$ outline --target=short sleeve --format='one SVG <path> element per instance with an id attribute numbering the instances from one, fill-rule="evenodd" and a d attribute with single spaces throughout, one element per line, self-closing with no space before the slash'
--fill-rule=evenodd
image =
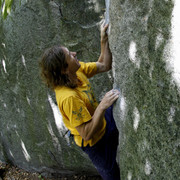
<path id="1" fill-rule="evenodd" d="M 97 73 L 97 67 L 96 62 L 90 62 L 88 63 L 80 62 L 81 66 L 81 68 L 83 72 L 87 77 L 87 78 L 91 78 L 93 76 Z"/>
<path id="2" fill-rule="evenodd" d="M 92 118 L 89 112 L 86 107 L 85 103 L 80 99 L 77 97 L 72 96 L 67 98 L 63 101 L 62 108 L 62 109 L 64 113 L 69 120 L 72 127 L 76 127 L 92 119 Z"/>

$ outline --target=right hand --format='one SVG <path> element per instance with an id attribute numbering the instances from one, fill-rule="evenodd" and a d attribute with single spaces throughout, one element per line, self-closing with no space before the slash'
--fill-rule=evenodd
<path id="1" fill-rule="evenodd" d="M 99 105 L 100 105 L 103 110 L 105 110 L 113 104 L 118 98 L 120 94 L 120 92 L 118 90 L 114 89 L 111 90 L 105 94 L 105 95 Z"/>
<path id="2" fill-rule="evenodd" d="M 107 32 L 106 32 L 109 25 L 110 24 L 105 24 L 105 20 L 101 25 L 100 30 L 101 28 L 101 42 L 106 42 L 108 40 L 108 36 Z"/>

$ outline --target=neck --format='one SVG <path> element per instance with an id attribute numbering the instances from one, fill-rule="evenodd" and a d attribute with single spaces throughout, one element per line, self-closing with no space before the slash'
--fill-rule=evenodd
<path id="1" fill-rule="evenodd" d="M 70 77 L 71 82 L 73 82 L 79 86 L 83 85 L 82 84 L 82 81 L 77 77 L 76 73 L 74 74 L 69 74 L 69 79 Z"/>
<path id="2" fill-rule="evenodd" d="M 74 82 L 77 83 L 78 81 L 78 79 L 76 73 L 73 74 L 69 73 L 69 77 L 73 83 Z"/>

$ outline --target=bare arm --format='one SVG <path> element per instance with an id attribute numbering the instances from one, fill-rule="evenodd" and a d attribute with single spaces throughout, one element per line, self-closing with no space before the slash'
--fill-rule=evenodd
<path id="1" fill-rule="evenodd" d="M 101 25 L 101 53 L 99 58 L 97 62 L 96 61 L 97 65 L 97 73 L 105 72 L 111 69 L 112 63 L 112 54 L 109 47 L 108 36 L 106 32 L 108 27 L 108 25 Z"/>
<path id="2" fill-rule="evenodd" d="M 86 141 L 90 140 L 97 131 L 100 130 L 103 124 L 103 119 L 105 111 L 108 107 L 112 105 L 119 96 L 119 91 L 117 90 L 112 90 L 106 93 L 106 94 L 96 109 L 93 116 L 91 120 L 77 127 L 76 128 L 82 138 Z"/>

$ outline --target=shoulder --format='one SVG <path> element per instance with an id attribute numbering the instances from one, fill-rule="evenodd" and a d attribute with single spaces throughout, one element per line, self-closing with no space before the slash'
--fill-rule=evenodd
<path id="1" fill-rule="evenodd" d="M 82 70 L 89 67 L 94 67 L 95 66 L 96 67 L 97 66 L 97 62 L 85 62 L 79 61 L 80 65 L 81 65 L 79 69 L 80 70 Z"/>
<path id="2" fill-rule="evenodd" d="M 89 78 L 93 76 L 97 73 L 97 63 L 95 62 L 85 62 L 87 63 L 83 62 L 80 62 L 80 66 L 81 65 L 78 71 L 78 72 L 82 72 Z"/>
<path id="3" fill-rule="evenodd" d="M 76 91 L 75 90 L 75 89 L 70 88 L 66 87 L 62 86 L 64 87 L 57 87 L 55 90 L 56 99 L 58 103 L 58 104 L 64 101 L 65 100 L 75 98 L 79 98 L 79 97 Z"/>
<path id="4" fill-rule="evenodd" d="M 97 68 L 97 73 L 100 73 L 109 71 L 111 68 L 111 66 L 109 67 L 103 64 L 104 63 L 96 62 Z"/>
<path id="5" fill-rule="evenodd" d="M 87 63 L 80 61 L 79 60 L 80 66 L 80 67 L 78 71 L 81 72 L 83 72 L 84 68 L 85 70 L 86 64 Z"/>

